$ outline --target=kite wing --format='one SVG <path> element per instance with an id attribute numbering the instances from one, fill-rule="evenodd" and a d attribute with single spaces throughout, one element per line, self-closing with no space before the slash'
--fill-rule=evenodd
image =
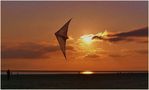
<path id="1" fill-rule="evenodd" d="M 59 44 L 61 50 L 66 60 L 66 41 L 68 38 L 67 34 L 68 30 L 69 22 L 70 24 L 71 19 L 65 24 L 64 25 L 64 26 L 58 30 L 55 34 Z"/>

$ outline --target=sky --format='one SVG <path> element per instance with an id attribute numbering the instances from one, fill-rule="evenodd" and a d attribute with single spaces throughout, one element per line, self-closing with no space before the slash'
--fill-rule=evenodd
<path id="1" fill-rule="evenodd" d="M 2 44 L 2 56 L 1 63 L 2 69 L 21 70 L 83 70 L 100 71 L 135 70 L 147 70 L 148 60 L 148 2 L 146 1 L 99 1 L 89 2 L 73 1 L 69 2 L 51 1 L 6 1 L 1 3 L 2 6 L 1 11 L 2 26 L 1 28 L 2 32 L 1 38 Z M 66 52 L 67 56 L 67 62 L 65 59 L 60 49 L 56 38 L 54 34 L 57 31 L 71 18 L 72 18 L 71 22 L 70 22 L 68 34 L 69 38 L 67 41 L 67 48 Z"/>

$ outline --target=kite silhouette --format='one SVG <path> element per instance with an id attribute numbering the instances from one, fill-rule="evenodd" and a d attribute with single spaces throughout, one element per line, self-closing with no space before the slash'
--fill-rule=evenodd
<path id="1" fill-rule="evenodd" d="M 55 35 L 57 39 L 61 50 L 66 60 L 67 60 L 66 53 L 66 41 L 68 38 L 67 31 L 68 33 L 68 27 L 71 20 L 71 18 L 68 22 L 63 25 L 64 26 L 60 28 L 55 34 Z"/>

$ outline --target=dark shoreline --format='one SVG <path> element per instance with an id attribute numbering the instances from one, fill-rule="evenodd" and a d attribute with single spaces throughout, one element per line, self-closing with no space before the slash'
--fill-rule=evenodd
<path id="1" fill-rule="evenodd" d="M 116 73 L 114 74 L 93 74 L 89 75 L 77 74 L 43 74 L 17 75 L 13 75 L 10 80 L 7 80 L 7 79 L 6 75 L 1 75 L 1 83 L 2 81 L 1 88 L 4 89 L 147 89 L 148 87 L 148 73 Z"/>

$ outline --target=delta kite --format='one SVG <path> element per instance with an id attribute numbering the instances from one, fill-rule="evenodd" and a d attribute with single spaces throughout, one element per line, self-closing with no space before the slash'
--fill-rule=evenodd
<path id="1" fill-rule="evenodd" d="M 66 59 L 67 59 L 66 54 L 66 41 L 68 38 L 67 31 L 68 33 L 68 27 L 71 20 L 71 18 L 68 22 L 63 25 L 64 26 L 60 28 L 55 34 L 55 35 L 57 39 L 61 50 L 65 58 Z"/>

